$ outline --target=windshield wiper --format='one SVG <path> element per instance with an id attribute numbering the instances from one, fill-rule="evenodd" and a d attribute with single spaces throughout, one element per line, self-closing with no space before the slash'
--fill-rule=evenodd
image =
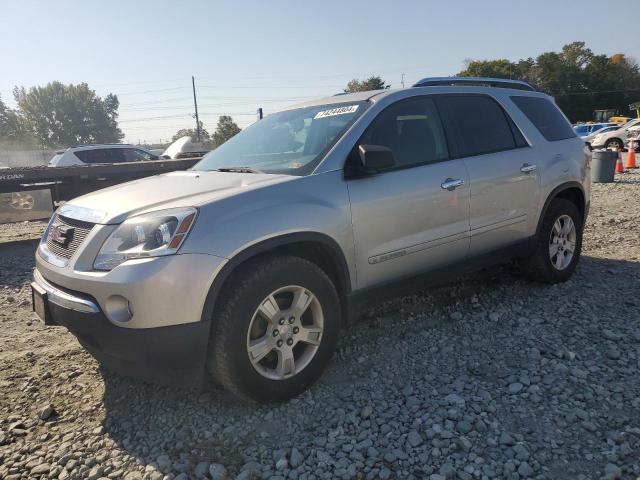
<path id="1" fill-rule="evenodd" d="M 239 166 L 237 167 L 225 167 L 217 169 L 214 169 L 214 171 L 224 172 L 243 173 L 255 173 L 257 174 L 264 173 L 260 171 L 249 167 Z"/>

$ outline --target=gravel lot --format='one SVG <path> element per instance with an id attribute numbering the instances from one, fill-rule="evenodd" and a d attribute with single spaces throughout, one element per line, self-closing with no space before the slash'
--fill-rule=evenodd
<path id="1" fill-rule="evenodd" d="M 362 321 L 344 333 L 338 353 L 323 380 L 299 399 L 280 406 L 243 405 L 218 388 L 203 392 L 156 387 L 115 376 L 102 370 L 63 328 L 46 328 L 32 320 L 28 284 L 33 266 L 34 242 L 0 246 L 0 479 L 34 478 L 137 479 L 239 478 L 243 479 L 386 478 L 468 479 L 501 478 L 586 479 L 640 478 L 640 302 L 638 295 L 640 284 L 640 173 L 619 174 L 615 184 L 595 185 L 581 263 L 573 280 L 558 286 L 531 284 L 520 278 L 512 265 L 493 269 L 428 292 L 391 301 L 365 314 Z M 7 226 L 0 229 L 0 238 L 7 239 Z"/>
<path id="2" fill-rule="evenodd" d="M 27 221 L 15 223 L 0 224 L 0 245 L 3 243 L 27 240 L 35 239 L 39 239 L 47 225 L 47 222 L 41 221 Z M 4 251 L 0 253 L 4 255 Z"/>

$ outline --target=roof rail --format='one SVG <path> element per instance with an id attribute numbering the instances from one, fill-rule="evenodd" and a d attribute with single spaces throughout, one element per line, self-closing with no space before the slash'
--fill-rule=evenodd
<path id="1" fill-rule="evenodd" d="M 98 143 L 96 144 L 79 144 L 69 148 L 88 147 L 111 146 L 132 146 L 132 144 L 126 143 L 127 144 L 121 143 Z"/>
<path id="2" fill-rule="evenodd" d="M 481 86 L 501 88 L 506 88 L 530 91 L 536 91 L 531 85 L 523 81 L 497 78 L 481 77 L 428 77 L 420 80 L 412 86 L 414 87 L 437 86 Z"/>

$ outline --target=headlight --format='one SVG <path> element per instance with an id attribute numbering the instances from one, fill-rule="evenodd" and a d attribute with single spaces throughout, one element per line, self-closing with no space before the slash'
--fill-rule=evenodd
<path id="1" fill-rule="evenodd" d="M 176 253 L 188 234 L 194 222 L 197 212 L 196 208 L 180 208 L 174 209 L 162 210 L 132 217 L 123 222 L 107 239 L 102 246 L 94 262 L 94 268 L 98 270 L 111 270 L 122 263 L 130 259 L 161 256 L 168 255 Z"/>

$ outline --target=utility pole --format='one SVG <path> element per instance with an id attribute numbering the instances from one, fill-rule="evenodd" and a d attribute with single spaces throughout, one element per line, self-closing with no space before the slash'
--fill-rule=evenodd
<path id="1" fill-rule="evenodd" d="M 200 129 L 198 113 L 196 94 L 195 85 L 195 80 L 193 75 L 192 77 L 192 81 L 193 95 L 195 111 L 196 127 L 197 140 L 199 143 L 200 139 Z"/>
<path id="2" fill-rule="evenodd" d="M 403 90 L 405 87 L 405 83 L 404 81 L 405 73 L 402 73 L 401 76 L 401 83 Z"/>

